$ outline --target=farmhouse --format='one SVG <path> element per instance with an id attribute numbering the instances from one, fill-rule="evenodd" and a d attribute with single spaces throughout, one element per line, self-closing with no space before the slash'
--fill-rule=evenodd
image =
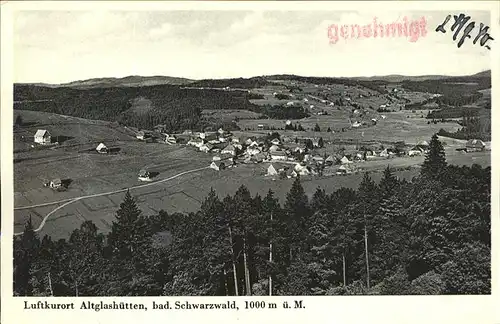
<path id="1" fill-rule="evenodd" d="M 281 142 L 280 141 L 278 138 L 275 138 L 270 142 L 274 145 L 280 145 Z"/>
<path id="2" fill-rule="evenodd" d="M 305 166 L 299 163 L 297 163 L 294 168 L 294 170 L 297 174 L 302 175 L 309 175 L 310 173 L 310 172 L 307 166 Z"/>
<path id="3" fill-rule="evenodd" d="M 145 169 L 141 169 L 138 175 L 139 180 L 143 181 L 147 181 L 151 180 L 151 173 Z"/>
<path id="4" fill-rule="evenodd" d="M 278 173 L 274 166 L 272 164 L 268 167 L 267 171 L 267 175 L 269 176 L 273 176 L 278 174 Z"/>
<path id="5" fill-rule="evenodd" d="M 189 145 L 199 148 L 203 145 L 203 140 L 198 138 L 193 138 L 195 139 L 192 139 L 186 144 Z"/>
<path id="6" fill-rule="evenodd" d="M 286 153 L 282 151 L 278 151 L 274 152 L 271 152 L 271 159 L 274 160 L 286 160 L 287 158 Z"/>
<path id="7" fill-rule="evenodd" d="M 209 143 L 206 143 L 202 145 L 199 148 L 199 150 L 205 153 L 207 153 L 211 151 L 214 147 L 213 145 Z"/>
<path id="8" fill-rule="evenodd" d="M 106 144 L 101 143 L 97 146 L 96 151 L 99 153 L 104 154 L 108 153 L 108 148 L 104 145 Z"/>
<path id="9" fill-rule="evenodd" d="M 390 157 L 396 155 L 396 153 L 394 149 L 390 148 L 386 148 L 381 152 L 380 152 L 379 156 L 382 157 Z"/>
<path id="10" fill-rule="evenodd" d="M 211 168 L 217 171 L 223 170 L 225 167 L 225 163 L 220 161 L 214 161 L 210 164 L 210 168 Z"/>
<path id="11" fill-rule="evenodd" d="M 419 156 L 424 154 L 424 149 L 420 146 L 415 146 L 408 151 L 408 155 L 411 156 Z"/>
<path id="12" fill-rule="evenodd" d="M 329 166 L 333 165 L 336 161 L 335 157 L 331 155 L 329 156 L 325 159 L 325 163 L 328 167 Z"/>
<path id="13" fill-rule="evenodd" d="M 55 179 L 54 179 L 50 182 L 49 186 L 54 189 L 58 189 L 59 188 L 62 186 L 62 182 L 61 179 L 57 178 Z"/>
<path id="14" fill-rule="evenodd" d="M 136 133 L 136 138 L 140 140 L 144 140 L 151 137 L 152 136 L 148 133 L 144 131 L 140 131 Z"/>
<path id="15" fill-rule="evenodd" d="M 177 137 L 174 135 L 165 134 L 165 143 L 170 144 L 176 144 L 177 142 Z"/>
<path id="16" fill-rule="evenodd" d="M 338 175 L 348 174 L 352 173 L 352 171 L 348 166 L 344 165 L 343 165 L 339 167 L 336 173 Z"/>
<path id="17" fill-rule="evenodd" d="M 482 151 L 484 150 L 486 145 L 485 144 L 483 141 L 475 139 L 470 139 L 466 144 L 466 152 L 477 152 Z"/>
<path id="18" fill-rule="evenodd" d="M 38 129 L 34 136 L 34 142 L 43 145 L 50 144 L 51 142 L 51 137 L 50 133 L 46 130 Z"/>
<path id="19" fill-rule="evenodd" d="M 211 133 L 205 132 L 203 132 L 199 134 L 199 136 L 200 138 L 206 140 L 206 141 L 215 140 L 218 138 L 217 134 L 214 132 L 209 132 Z"/>
<path id="20" fill-rule="evenodd" d="M 273 145 L 269 148 L 269 152 L 275 152 L 280 151 L 280 147 L 277 145 Z"/>
<path id="21" fill-rule="evenodd" d="M 234 145 L 230 144 L 225 147 L 225 148 L 221 150 L 221 154 L 230 154 L 234 156 L 236 155 L 236 149 Z"/>
<path id="22" fill-rule="evenodd" d="M 340 160 L 340 163 L 343 164 L 348 164 L 353 162 L 348 158 L 348 157 L 344 155 Z"/>

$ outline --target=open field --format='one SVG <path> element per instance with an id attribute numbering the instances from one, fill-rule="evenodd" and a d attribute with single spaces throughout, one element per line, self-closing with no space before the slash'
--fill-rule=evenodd
<path id="1" fill-rule="evenodd" d="M 348 113 L 339 111 L 335 114 L 323 116 L 313 116 L 298 120 L 291 120 L 294 125 L 297 121 L 307 130 L 302 132 L 284 131 L 282 133 L 288 136 L 295 137 L 323 137 L 324 140 L 346 139 L 363 140 L 377 140 L 393 142 L 400 141 L 404 141 L 414 144 L 421 140 L 429 140 L 432 135 L 438 132 L 441 128 L 452 133 L 461 127 L 455 122 L 446 123 L 428 124 L 429 120 L 421 118 L 422 112 L 418 110 L 414 113 L 408 111 L 388 113 L 380 113 L 376 125 L 364 126 L 357 128 L 351 128 L 341 132 L 341 128 L 346 128 L 350 126 Z M 257 130 L 259 125 L 283 129 L 286 122 L 282 120 L 260 119 L 254 119 L 252 120 L 241 120 L 238 124 L 241 129 Z M 314 132 L 313 130 L 317 123 L 320 127 L 322 132 Z M 330 133 L 326 132 L 329 126 L 336 133 Z M 381 115 L 387 116 L 382 120 Z M 265 130 L 260 133 L 266 133 Z"/>

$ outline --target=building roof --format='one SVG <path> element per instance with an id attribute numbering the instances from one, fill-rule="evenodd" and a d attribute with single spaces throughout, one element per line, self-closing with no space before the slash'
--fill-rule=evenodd
<path id="1" fill-rule="evenodd" d="M 286 156 L 286 153 L 282 151 L 275 151 L 277 152 L 273 152 L 272 151 L 271 156 Z"/>
<path id="2" fill-rule="evenodd" d="M 56 178 L 51 181 L 52 183 L 58 185 L 56 184 L 61 184 L 62 182 L 60 178 Z"/>
<path id="3" fill-rule="evenodd" d="M 102 149 L 106 149 L 107 147 L 106 148 L 105 144 L 101 143 L 97 146 L 96 150 L 98 150 L 98 151 Z"/>
<path id="4" fill-rule="evenodd" d="M 50 135 L 50 133 L 46 130 L 41 129 L 37 130 L 37 131 L 34 136 L 37 137 L 43 137 L 47 135 L 51 136 Z"/>
<path id="5" fill-rule="evenodd" d="M 479 147 L 481 148 L 485 146 L 485 143 L 481 140 L 475 139 L 471 139 L 467 141 L 466 146 L 471 147 Z"/>
<path id="6" fill-rule="evenodd" d="M 223 150 L 229 150 L 227 151 L 231 150 L 229 151 L 235 151 L 235 146 L 231 144 L 227 145 Z"/>

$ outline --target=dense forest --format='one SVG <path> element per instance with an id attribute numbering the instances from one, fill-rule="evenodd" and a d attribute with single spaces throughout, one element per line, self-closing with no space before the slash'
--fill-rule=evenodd
<path id="1" fill-rule="evenodd" d="M 143 87 L 118 87 L 85 89 L 85 90 L 70 88 L 54 88 L 26 85 L 14 85 L 14 109 L 21 109 L 48 112 L 84 118 L 117 121 L 126 125 L 145 129 L 149 129 L 159 124 L 166 124 L 169 131 L 175 131 L 187 129 L 196 129 L 201 127 L 201 110 L 206 109 L 237 109 L 254 110 L 258 108 L 248 101 L 246 92 L 238 91 L 225 91 L 205 89 L 186 89 L 176 86 L 166 85 Z M 149 103 L 134 108 L 133 102 L 137 98 Z"/>
<path id="2" fill-rule="evenodd" d="M 303 190 L 300 178 L 296 178 L 282 206 L 270 190 L 264 197 L 253 195 L 242 185 L 232 196 L 220 197 L 213 190 L 209 193 L 198 212 L 186 214 L 161 212 L 147 217 L 141 214 L 133 197 L 127 192 L 109 233 L 102 235 L 91 221 L 84 222 L 67 240 L 53 241 L 49 236 L 39 238 L 30 220 L 26 225 L 24 233 L 14 239 L 14 290 L 16 296 L 107 296 L 198 295 L 207 296 L 246 295 L 351 295 L 436 294 L 491 294 L 490 245 L 490 168 L 448 165 L 442 145 L 434 134 L 419 176 L 410 181 L 398 180 L 388 167 L 377 185 L 366 172 L 358 190 L 342 188 L 330 194 L 319 188 L 310 199 Z"/>

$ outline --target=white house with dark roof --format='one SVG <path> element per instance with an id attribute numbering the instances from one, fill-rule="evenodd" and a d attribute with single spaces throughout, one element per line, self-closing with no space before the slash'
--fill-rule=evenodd
<path id="1" fill-rule="evenodd" d="M 51 134 L 46 130 L 40 129 L 35 133 L 34 138 L 34 142 L 43 145 L 50 144 L 51 142 Z"/>
<path id="2" fill-rule="evenodd" d="M 466 151 L 469 152 L 477 152 L 485 150 L 486 144 L 481 140 L 475 139 L 471 139 L 467 141 L 466 146 Z"/>
<path id="3" fill-rule="evenodd" d="M 108 149 L 104 143 L 100 143 L 96 148 L 96 151 L 99 153 L 104 154 L 108 153 Z"/>

